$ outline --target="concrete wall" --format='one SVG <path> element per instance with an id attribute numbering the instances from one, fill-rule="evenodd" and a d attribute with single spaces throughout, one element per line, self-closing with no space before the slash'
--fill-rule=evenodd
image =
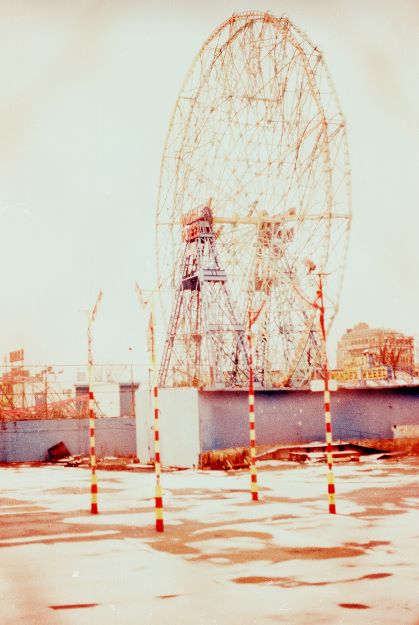
<path id="1" fill-rule="evenodd" d="M 197 464 L 200 451 L 249 445 L 247 393 L 243 391 L 207 391 L 199 392 L 195 389 L 182 388 L 178 389 L 161 389 L 159 396 L 161 453 L 162 465 L 191 466 Z M 394 426 L 419 425 L 419 386 L 383 389 L 340 389 L 331 396 L 333 439 L 364 438 L 393 438 Z M 255 391 L 256 443 L 269 445 L 282 443 L 324 440 L 323 394 L 309 391 L 265 391 Z M 89 453 L 88 419 L 76 419 L 0 422 L 0 462 L 36 461 L 48 459 L 47 449 L 60 441 L 64 442 L 72 454 Z M 151 392 L 140 390 L 136 393 L 137 419 L 126 417 L 96 419 L 96 444 L 98 456 L 117 456 L 137 454 L 142 462 L 148 462 L 154 455 L 153 409 Z"/>
<path id="2" fill-rule="evenodd" d="M 136 428 L 135 417 L 117 417 L 113 418 L 96 419 L 96 447 L 98 456 L 115 456 L 120 457 L 124 456 L 137 455 L 136 442 Z"/>
<path id="3" fill-rule="evenodd" d="M 158 396 L 160 445 L 161 463 L 167 466 L 181 466 L 186 467 L 198 465 L 200 449 L 198 399 L 198 393 L 196 389 L 190 388 L 180 388 L 176 389 L 161 389 Z M 144 462 L 154 458 L 154 432 L 153 428 L 154 412 L 151 392 L 147 390 L 138 390 L 137 395 L 137 447 L 139 459 Z"/>
<path id="4" fill-rule="evenodd" d="M 358 437 L 363 438 L 393 438 L 393 425 L 419 425 L 419 386 L 392 388 L 385 389 L 339 390 L 336 394 L 332 394 L 332 419 L 335 411 L 336 418 L 335 430 L 343 438 Z"/>
<path id="5" fill-rule="evenodd" d="M 255 397 L 256 443 L 261 445 L 293 441 L 300 442 L 307 440 L 318 440 L 324 436 L 324 417 L 322 413 L 323 395 L 309 391 L 296 393 L 272 391 L 257 391 Z M 208 391 L 199 393 L 200 420 L 201 424 L 201 451 L 249 445 L 248 395 L 243 391 Z M 320 410 L 316 407 L 320 401 Z"/>
<path id="6" fill-rule="evenodd" d="M 393 438 L 393 425 L 402 424 L 419 424 L 419 387 L 403 387 L 399 388 L 340 389 L 331 394 L 331 404 L 333 435 L 335 439 L 362 438 Z M 256 436 L 257 444 L 269 444 L 324 440 L 323 393 L 316 393 L 309 391 L 289 391 L 285 390 L 269 391 L 255 391 Z M 247 395 L 246 391 L 204 391 L 199 393 L 199 405 L 201 440 L 201 451 L 249 445 Z"/>
<path id="7" fill-rule="evenodd" d="M 154 451 L 153 442 L 154 438 L 153 427 L 153 399 L 152 390 L 145 390 L 141 389 L 136 391 L 135 409 L 136 411 L 136 439 L 137 455 L 142 463 L 146 463 L 151 462 L 154 458 Z"/>
<path id="8" fill-rule="evenodd" d="M 67 418 L 61 420 L 37 420 L 0 422 L 0 462 L 44 461 L 48 459 L 48 449 L 60 441 L 65 443 L 71 454 L 89 453 L 89 419 L 72 420 Z M 96 420 L 96 453 L 98 457 L 110 456 L 136 455 L 135 430 L 135 418 L 107 418 Z"/>

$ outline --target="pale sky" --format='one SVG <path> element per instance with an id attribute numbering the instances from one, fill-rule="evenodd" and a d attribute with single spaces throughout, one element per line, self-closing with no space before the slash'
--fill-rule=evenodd
<path id="1" fill-rule="evenodd" d="M 84 363 L 86 359 L 86 320 L 82 310 L 93 306 L 99 289 L 103 289 L 103 299 L 94 327 L 94 355 L 97 362 L 145 362 L 145 315 L 139 312 L 133 282 L 153 288 L 155 268 L 154 228 L 161 154 L 170 116 L 184 77 L 201 45 L 211 32 L 232 13 L 247 10 L 269 11 L 276 16 L 287 15 L 324 52 L 347 123 L 351 161 L 353 222 L 339 313 L 330 336 L 329 352 L 333 361 L 335 344 L 345 330 L 360 321 L 396 329 L 419 337 L 418 243 L 419 219 L 419 85 L 418 4 L 413 0 L 388 1 L 300 0 L 269 1 L 213 0 L 207 3 L 190 1 L 66 0 L 61 2 L 42 0 L 0 0 L 1 79 L 0 84 L 0 252 L 2 259 L 1 354 L 24 347 L 26 363 Z"/>

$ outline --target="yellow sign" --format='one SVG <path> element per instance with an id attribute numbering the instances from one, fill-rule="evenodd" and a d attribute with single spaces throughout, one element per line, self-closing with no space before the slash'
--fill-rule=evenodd
<path id="1" fill-rule="evenodd" d="M 25 350 L 21 349 L 12 352 L 11 351 L 9 355 L 10 363 L 12 363 L 22 361 L 24 360 L 24 351 Z"/>
<path id="2" fill-rule="evenodd" d="M 334 370 L 330 372 L 330 378 L 339 381 L 346 381 L 355 380 L 359 379 L 359 369 L 345 369 L 343 370 Z"/>
<path id="3" fill-rule="evenodd" d="M 363 379 L 384 379 L 388 378 L 388 372 L 387 367 L 383 366 L 379 367 L 375 367 L 370 369 L 368 369 L 362 371 L 362 375 Z"/>
<path id="4" fill-rule="evenodd" d="M 347 381 L 365 379 L 388 379 L 388 372 L 387 367 L 383 366 L 366 369 L 352 369 L 334 370 L 330 372 L 330 377 L 335 380 L 343 382 Z"/>

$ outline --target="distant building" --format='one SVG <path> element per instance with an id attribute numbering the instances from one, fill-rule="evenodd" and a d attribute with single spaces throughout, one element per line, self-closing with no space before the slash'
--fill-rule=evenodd
<path id="1" fill-rule="evenodd" d="M 136 411 L 135 394 L 139 387 L 139 383 L 133 383 L 120 383 L 119 388 L 120 416 L 136 416 Z"/>
<path id="2" fill-rule="evenodd" d="M 395 376 L 399 370 L 413 375 L 415 367 L 414 358 L 414 340 L 412 336 L 407 336 L 393 329 L 379 328 L 370 328 L 367 323 L 362 322 L 355 325 L 352 329 L 348 329 L 337 344 L 337 369 L 343 369 L 361 365 L 365 367 L 386 365 L 391 366 Z"/>
<path id="3" fill-rule="evenodd" d="M 135 393 L 139 387 L 139 383 L 134 382 L 126 383 L 101 383 L 94 382 L 92 386 L 96 407 L 97 416 L 109 417 L 122 416 L 135 416 L 136 412 L 135 397 Z M 82 384 L 76 383 L 75 388 L 76 404 L 80 412 L 84 411 L 84 416 L 88 416 L 87 405 L 85 400 L 89 393 L 89 388 L 87 384 Z"/>

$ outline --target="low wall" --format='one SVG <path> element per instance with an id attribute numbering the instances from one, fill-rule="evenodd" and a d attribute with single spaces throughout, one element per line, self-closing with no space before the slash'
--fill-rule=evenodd
<path id="1" fill-rule="evenodd" d="M 248 401 L 246 391 L 198 391 L 194 389 L 162 389 L 159 396 L 161 453 L 162 464 L 187 467 L 196 464 L 200 452 L 235 447 L 244 447 L 249 444 Z M 333 439 L 392 439 L 397 426 L 419 426 L 419 386 L 381 389 L 341 389 L 331 394 Z M 257 444 L 263 445 L 324 440 L 323 393 L 307 391 L 273 390 L 256 390 L 255 404 Z M 73 455 L 89 452 L 89 425 L 87 419 L 65 420 L 0 421 L 0 462 L 41 461 L 48 459 L 47 449 L 62 440 Z M 129 416 L 96 419 L 96 449 L 98 457 L 138 455 L 143 463 L 154 457 L 153 410 L 151 392 L 137 392 L 137 421 Z"/>
<path id="2" fill-rule="evenodd" d="M 419 425 L 419 386 L 413 387 L 349 389 L 341 389 L 331 393 L 331 410 L 334 439 L 392 439 L 395 425 Z M 324 440 L 325 434 L 323 404 L 323 392 L 281 390 L 257 390 L 255 396 L 256 439 L 258 445 L 263 445 Z M 201 452 L 225 448 L 247 446 L 249 442 L 247 395 L 246 391 L 201 391 L 199 395 L 199 407 L 201 439 Z"/>
<path id="3" fill-rule="evenodd" d="M 89 419 L 61 419 L 59 420 L 43 420 L 9 421 L 0 422 L 0 462 L 44 461 L 49 459 L 47 450 L 58 442 L 63 441 L 72 455 L 90 453 Z M 136 455 L 135 426 L 135 419 L 130 417 L 117 417 L 111 418 L 96 419 L 96 453 L 98 457 Z"/>

